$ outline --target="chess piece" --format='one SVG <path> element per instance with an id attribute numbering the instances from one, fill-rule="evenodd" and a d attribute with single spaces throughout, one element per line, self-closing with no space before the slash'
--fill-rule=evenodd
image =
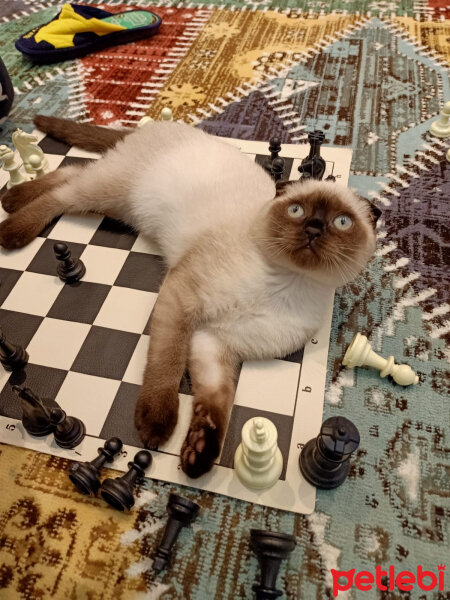
<path id="1" fill-rule="evenodd" d="M 22 423 L 25 429 L 29 434 L 37 437 L 46 436 L 54 431 L 54 426 L 50 418 L 50 409 L 28 388 L 22 388 L 15 385 L 11 388 L 19 397 L 21 401 L 22 415 Z"/>
<path id="2" fill-rule="evenodd" d="M 35 178 L 38 178 L 45 174 L 45 171 L 42 165 L 42 159 L 37 155 L 32 155 L 29 157 L 29 161 L 30 167 L 34 173 L 35 174 Z"/>
<path id="3" fill-rule="evenodd" d="M 431 134 L 437 137 L 441 138 L 450 137 L 450 101 L 445 103 L 445 104 L 440 114 L 440 118 L 432 123 L 429 130 Z"/>
<path id="4" fill-rule="evenodd" d="M 135 456 L 133 462 L 128 462 L 129 471 L 121 477 L 105 479 L 102 483 L 101 488 L 101 495 L 106 502 L 115 509 L 122 511 L 131 509 L 135 502 L 133 494 L 133 489 L 138 479 L 145 477 L 145 470 L 149 468 L 152 462 L 152 455 L 146 450 L 141 450 Z"/>
<path id="5" fill-rule="evenodd" d="M 198 504 L 175 494 L 171 493 L 169 497 L 169 501 L 167 507 L 169 518 L 161 541 L 157 548 L 153 562 L 152 567 L 154 571 L 159 572 L 166 568 L 170 559 L 173 546 L 182 527 L 187 525 L 193 521 L 197 515 L 200 508 Z"/>
<path id="6" fill-rule="evenodd" d="M 64 410 L 59 407 L 55 407 L 50 410 L 50 420 L 54 427 L 54 438 L 57 445 L 64 449 L 71 449 L 79 445 L 84 438 L 86 433 L 85 426 L 81 420 L 72 416 L 67 416 Z"/>
<path id="7" fill-rule="evenodd" d="M 242 428 L 242 441 L 235 452 L 234 467 L 239 478 L 244 485 L 251 489 L 262 489 L 271 487 L 279 479 L 283 466 L 283 459 L 277 444 L 277 431 L 275 426 L 269 419 L 262 417 L 257 417 L 247 421 Z"/>
<path id="8" fill-rule="evenodd" d="M 275 182 L 279 181 L 281 179 L 284 172 L 284 160 L 281 158 L 277 158 L 272 162 L 271 169 L 271 175 Z"/>
<path id="9" fill-rule="evenodd" d="M 310 145 L 310 150 L 308 156 L 302 160 L 301 165 L 297 168 L 301 176 L 301 179 L 305 179 L 305 175 L 306 173 L 308 178 L 313 178 L 321 181 L 325 172 L 326 164 L 324 160 L 320 155 L 320 148 L 325 138 L 324 133 L 318 129 L 308 134 L 308 141 Z"/>
<path id="10" fill-rule="evenodd" d="M 383 378 L 390 374 L 396 383 L 403 386 L 407 386 L 412 384 L 416 385 L 419 381 L 419 377 L 414 372 L 409 365 L 403 364 L 395 364 L 393 356 L 389 356 L 388 359 L 384 359 L 373 351 L 367 337 L 357 332 L 346 352 L 342 364 L 348 368 L 367 366 L 380 370 L 379 376 Z"/>
<path id="11" fill-rule="evenodd" d="M 279 138 L 275 137 L 270 139 L 269 144 L 269 150 L 271 154 L 268 156 L 263 165 L 264 169 L 271 174 L 273 161 L 278 158 L 279 154 L 281 150 L 281 144 Z"/>
<path id="12" fill-rule="evenodd" d="M 81 280 L 86 271 L 84 263 L 79 259 L 73 259 L 67 245 L 63 243 L 55 243 L 53 247 L 57 259 L 60 263 L 57 268 L 57 273 L 60 279 L 65 282 L 71 284 Z"/>
<path id="13" fill-rule="evenodd" d="M 173 117 L 171 109 L 167 107 L 166 107 L 162 109 L 161 114 L 161 120 L 166 121 L 173 121 Z"/>
<path id="14" fill-rule="evenodd" d="M 9 173 L 9 180 L 6 185 L 7 189 L 11 189 L 11 188 L 24 182 L 30 180 L 20 172 L 21 165 L 15 161 L 15 153 L 10 148 L 5 145 L 0 145 L 0 159 L 3 163 L 3 169 Z"/>
<path id="15" fill-rule="evenodd" d="M 69 478 L 82 494 L 96 496 L 100 485 L 99 475 L 106 462 L 113 462 L 116 455 L 120 453 L 123 445 L 119 438 L 113 437 L 106 441 L 103 447 L 98 449 L 99 456 L 89 462 L 82 462 L 84 463 L 75 462 L 70 469 Z"/>
<path id="16" fill-rule="evenodd" d="M 16 371 L 22 369 L 28 362 L 29 356 L 25 349 L 24 349 L 18 345 L 13 344 L 7 341 L 5 335 L 0 328 L 0 361 L 6 371 Z"/>
<path id="17" fill-rule="evenodd" d="M 446 154 L 446 159 L 449 163 L 450 161 L 450 148 L 449 148 Z"/>
<path id="18" fill-rule="evenodd" d="M 141 127 L 147 124 L 148 123 L 153 122 L 153 120 L 152 118 L 148 116 L 145 116 L 141 118 L 137 125 L 139 127 Z"/>
<path id="19" fill-rule="evenodd" d="M 31 134 L 27 133 L 20 129 L 16 129 L 12 135 L 12 140 L 20 155 L 26 172 L 32 174 L 35 172 L 30 162 L 30 156 L 38 156 L 41 162 L 41 168 L 45 173 L 49 168 L 48 161 L 43 151 L 37 144 L 38 138 Z"/>
<path id="20" fill-rule="evenodd" d="M 261 583 L 253 585 L 252 589 L 256 592 L 256 600 L 268 600 L 276 598 L 283 595 L 281 591 L 276 589 L 276 582 L 281 562 L 284 559 L 294 550 L 296 543 L 295 536 L 282 533 L 251 529 L 250 533 L 251 537 L 250 545 L 257 556 L 261 569 Z"/>
<path id="21" fill-rule="evenodd" d="M 360 438 L 358 430 L 353 423 L 344 417 L 338 416 L 329 418 L 323 423 L 318 436 L 308 441 L 301 452 L 299 459 L 300 470 L 305 479 L 314 486 L 321 489 L 333 489 L 341 485 L 347 477 L 349 472 L 349 459 L 351 455 L 359 446 Z"/>

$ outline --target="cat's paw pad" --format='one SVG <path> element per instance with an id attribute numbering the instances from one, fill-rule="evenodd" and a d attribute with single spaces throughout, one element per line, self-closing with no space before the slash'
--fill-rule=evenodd
<path id="1" fill-rule="evenodd" d="M 155 449 L 167 441 L 170 437 L 177 423 L 177 409 L 170 408 L 162 403 L 156 405 L 149 402 L 144 399 L 139 399 L 135 411 L 135 425 L 141 439 L 145 447 L 151 449 Z"/>
<path id="2" fill-rule="evenodd" d="M 181 450 L 181 463 L 182 469 L 189 477 L 194 478 L 199 477 L 211 469 L 220 452 L 220 439 L 219 430 L 215 423 L 211 414 L 203 405 L 197 404 L 194 410 L 194 413 L 188 433 Z"/>

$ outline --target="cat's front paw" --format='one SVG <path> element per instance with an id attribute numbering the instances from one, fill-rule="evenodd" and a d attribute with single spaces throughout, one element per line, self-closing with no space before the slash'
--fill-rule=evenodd
<path id="1" fill-rule="evenodd" d="M 3 209 L 8 213 L 14 213 L 34 200 L 39 194 L 36 189 L 35 180 L 24 182 L 11 188 L 2 194 L 1 198 L 0 198 Z"/>
<path id="2" fill-rule="evenodd" d="M 188 433 L 181 449 L 181 463 L 182 469 L 189 477 L 194 478 L 199 477 L 211 469 L 215 460 L 219 456 L 221 445 L 221 429 L 215 419 L 212 411 L 207 408 L 207 406 L 199 402 L 195 406 L 193 415 Z"/>
<path id="3" fill-rule="evenodd" d="M 25 215 L 18 213 L 10 216 L 2 222 L 0 224 L 0 245 L 4 248 L 10 250 L 22 248 L 35 239 L 42 229 L 42 225 L 31 222 Z"/>
<path id="4" fill-rule="evenodd" d="M 179 405 L 178 393 L 174 391 L 166 391 L 155 394 L 147 394 L 144 389 L 140 395 L 137 402 L 135 412 L 135 426 L 144 445 L 147 448 L 155 449 L 168 440 L 173 432 L 178 420 L 178 403 Z"/>

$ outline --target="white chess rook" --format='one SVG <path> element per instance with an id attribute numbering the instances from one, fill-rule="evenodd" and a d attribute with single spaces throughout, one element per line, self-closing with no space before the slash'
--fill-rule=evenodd
<path id="1" fill-rule="evenodd" d="M 272 487 L 280 476 L 283 465 L 283 459 L 280 450 L 277 445 L 278 434 L 275 425 L 269 420 L 263 417 L 257 417 L 246 422 L 242 429 L 242 441 L 235 452 L 234 466 L 238 477 L 246 487 L 253 489 L 262 489 Z"/>
<path id="2" fill-rule="evenodd" d="M 437 137 L 444 138 L 450 136 L 450 101 L 444 105 L 443 109 L 440 114 L 440 118 L 432 123 L 429 130 L 431 134 Z"/>
<path id="3" fill-rule="evenodd" d="M 380 356 L 373 351 L 367 337 L 357 332 L 346 352 L 343 361 L 343 365 L 349 368 L 364 366 L 371 367 L 380 370 L 379 374 L 381 378 L 391 375 L 396 383 L 403 386 L 407 386 L 413 384 L 415 385 L 419 382 L 419 378 L 409 366 L 404 364 L 395 364 L 393 356 L 389 356 L 387 360 Z"/>

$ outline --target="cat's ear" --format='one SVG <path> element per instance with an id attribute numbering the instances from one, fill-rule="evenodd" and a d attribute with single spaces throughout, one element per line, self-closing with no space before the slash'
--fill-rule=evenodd
<path id="1" fill-rule="evenodd" d="M 379 218 L 382 214 L 382 211 L 374 204 L 370 202 L 368 202 L 370 207 L 373 228 L 375 229 L 376 227 L 377 222 Z"/>
<path id="2" fill-rule="evenodd" d="M 276 192 L 275 197 L 278 197 L 284 194 L 291 185 L 299 182 L 294 180 L 295 181 L 280 181 L 276 182 Z"/>

